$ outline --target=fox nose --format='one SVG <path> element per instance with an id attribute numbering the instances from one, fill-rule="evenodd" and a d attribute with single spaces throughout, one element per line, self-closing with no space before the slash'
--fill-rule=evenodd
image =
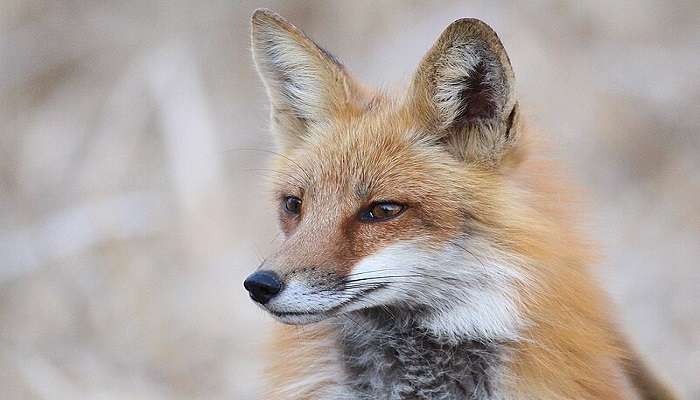
<path id="1" fill-rule="evenodd" d="M 274 273 L 270 271 L 259 271 L 250 275 L 244 282 L 244 286 L 253 300 L 261 304 L 265 304 L 282 290 L 282 283 L 279 277 Z"/>

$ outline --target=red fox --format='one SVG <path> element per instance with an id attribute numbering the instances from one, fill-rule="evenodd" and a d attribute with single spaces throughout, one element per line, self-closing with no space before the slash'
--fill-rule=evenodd
<path id="1" fill-rule="evenodd" d="M 421 61 L 407 91 L 399 95 L 369 89 L 356 81 L 338 60 L 281 17 L 269 10 L 257 10 L 252 17 L 252 54 L 271 103 L 271 127 L 279 145 L 274 184 L 284 242 L 243 284 L 253 300 L 282 324 L 270 350 L 268 399 L 673 399 L 672 394 L 647 371 L 615 328 L 605 297 L 586 269 L 594 261 L 574 228 L 575 220 L 565 206 L 566 189 L 555 176 L 556 168 L 543 160 L 535 132 L 526 125 L 517 97 L 511 63 L 498 36 L 487 24 L 475 19 L 460 19 L 449 25 Z"/>

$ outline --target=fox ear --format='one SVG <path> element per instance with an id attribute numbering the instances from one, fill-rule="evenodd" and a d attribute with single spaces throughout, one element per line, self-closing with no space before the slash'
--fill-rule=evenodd
<path id="1" fill-rule="evenodd" d="M 292 145 L 303 137 L 310 123 L 321 121 L 326 118 L 352 97 L 353 84 L 340 63 L 298 29 L 271 10 L 257 9 L 252 16 L 252 50 L 255 64 L 265 86 L 272 106 L 272 120 L 273 130 L 278 134 L 283 146 Z"/>
<path id="2" fill-rule="evenodd" d="M 412 83 L 409 101 L 416 114 L 422 116 L 426 131 L 433 135 L 438 135 L 439 140 L 446 144 L 452 153 L 465 160 L 487 160 L 498 161 L 516 139 L 517 111 L 512 67 L 504 48 L 497 35 L 488 25 L 478 19 L 460 19 L 449 25 L 421 62 Z"/>

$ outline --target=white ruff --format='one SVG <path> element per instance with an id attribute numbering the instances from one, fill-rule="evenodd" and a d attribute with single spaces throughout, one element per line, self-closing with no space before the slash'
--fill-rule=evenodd
<path id="1" fill-rule="evenodd" d="M 430 249 L 420 245 L 418 241 L 396 243 L 360 261 L 353 270 L 351 274 L 368 282 L 382 282 L 387 284 L 387 288 L 370 293 L 360 301 L 352 304 L 347 311 L 375 306 L 390 305 L 401 307 L 423 307 L 429 310 L 428 316 L 423 322 L 423 326 L 439 336 L 458 339 L 468 337 L 474 339 L 516 339 L 524 323 L 519 305 L 519 294 L 515 286 L 526 282 L 524 275 L 515 265 L 514 257 L 495 250 L 488 243 L 475 239 L 467 239 L 447 245 L 440 250 Z"/>

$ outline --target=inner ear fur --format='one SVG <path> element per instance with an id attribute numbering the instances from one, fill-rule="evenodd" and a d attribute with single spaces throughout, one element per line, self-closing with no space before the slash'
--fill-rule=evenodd
<path id="1" fill-rule="evenodd" d="M 486 24 L 479 19 L 459 19 L 448 26 L 420 63 L 410 89 L 408 106 L 414 108 L 414 115 L 419 115 L 425 131 L 447 146 L 451 153 L 462 159 L 499 161 L 516 140 L 519 114 L 515 92 L 513 71 L 508 56 L 497 34 Z"/>

